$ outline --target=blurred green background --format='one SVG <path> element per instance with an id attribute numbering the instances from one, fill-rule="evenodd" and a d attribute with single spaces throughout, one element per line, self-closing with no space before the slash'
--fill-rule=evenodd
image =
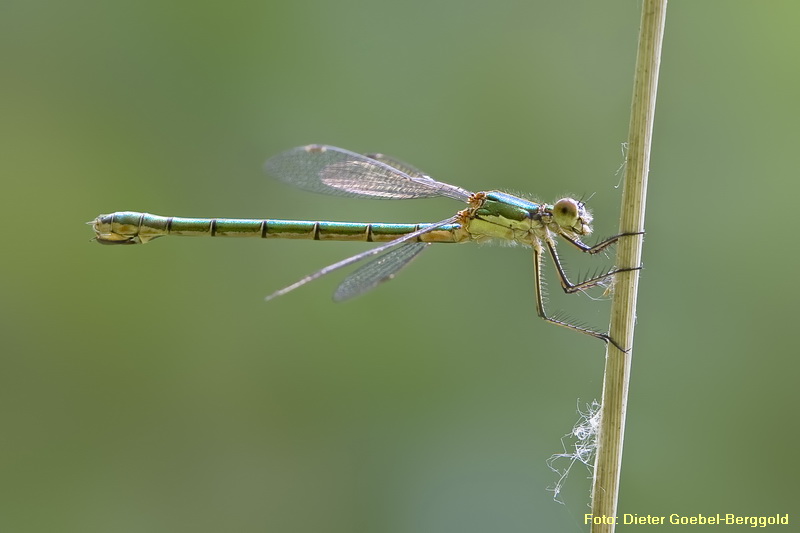
<path id="1" fill-rule="evenodd" d="M 341 276 L 332 276 L 268 304 L 262 296 L 367 245 L 294 241 L 164 239 L 141 247 L 98 247 L 86 222 L 101 213 L 127 209 L 174 215 L 423 222 L 442 219 L 462 207 L 451 200 L 387 202 L 330 198 L 292 190 L 261 175 L 263 159 L 292 146 L 317 142 L 391 154 L 468 190 L 499 188 L 550 200 L 566 193 L 592 196 L 598 238 L 616 232 L 622 143 L 626 139 L 640 2 L 468 2 L 451 0 L 242 2 L 86 1 L 6 1 L 0 9 L 4 250 L 2 263 L 0 529 L 11 532 L 476 532 L 579 531 L 588 508 L 588 471 L 576 465 L 557 504 L 548 490 L 558 479 L 544 464 L 579 417 L 575 409 L 601 396 L 604 346 L 596 340 L 546 325 L 534 316 L 530 251 L 494 245 L 436 246 L 393 282 L 358 300 L 336 306 L 329 297 Z M 789 515 L 798 521 L 797 330 L 798 254 L 794 243 L 800 77 L 797 2 L 674 1 L 669 5 L 654 144 L 620 513 Z M 551 308 L 605 328 L 610 304 L 583 296 L 563 297 L 550 270 Z M 589 259 L 562 246 L 572 273 L 613 264 L 613 257 Z"/>

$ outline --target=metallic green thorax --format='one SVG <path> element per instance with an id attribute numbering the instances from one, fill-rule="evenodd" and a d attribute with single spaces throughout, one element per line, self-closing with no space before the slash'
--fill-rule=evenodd
<path id="1" fill-rule="evenodd" d="M 472 238 L 476 240 L 484 240 L 493 238 L 531 244 L 531 232 L 540 227 L 542 211 L 552 207 L 531 202 L 518 197 L 497 191 L 475 194 L 477 206 L 468 211 L 466 227 Z"/>

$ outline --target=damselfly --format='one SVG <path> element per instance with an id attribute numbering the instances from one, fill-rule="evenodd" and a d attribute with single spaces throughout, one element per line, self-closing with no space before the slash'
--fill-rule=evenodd
<path id="1" fill-rule="evenodd" d="M 537 314 L 547 322 L 595 337 L 623 349 L 606 334 L 547 315 L 544 305 L 542 274 L 542 257 L 549 251 L 564 292 L 577 293 L 600 284 L 615 274 L 634 269 L 618 268 L 576 283 L 569 280 L 556 252 L 556 235 L 585 254 L 597 254 L 616 242 L 619 238 L 638 233 L 621 233 L 591 246 L 583 243 L 580 238 L 590 234 L 592 218 L 583 202 L 570 198 L 562 198 L 551 204 L 540 204 L 498 191 L 472 192 L 433 179 L 411 166 L 380 154 L 362 155 L 339 148 L 321 145 L 293 148 L 270 159 L 265 164 L 266 171 L 281 181 L 304 190 L 338 196 L 380 199 L 407 199 L 433 197 L 448 197 L 465 202 L 468 206 L 453 216 L 435 223 L 415 224 L 367 223 L 257 219 L 197 218 L 166 217 L 138 212 L 118 212 L 99 216 L 92 222 L 97 242 L 105 244 L 139 244 L 165 235 L 278 238 L 386 242 L 381 245 L 328 266 L 268 296 L 268 300 L 287 293 L 313 280 L 364 259 L 373 258 L 344 279 L 334 293 L 334 300 L 343 301 L 367 292 L 392 277 L 432 243 L 445 242 L 455 243 L 496 239 L 520 243 L 533 248 L 535 306 Z"/>

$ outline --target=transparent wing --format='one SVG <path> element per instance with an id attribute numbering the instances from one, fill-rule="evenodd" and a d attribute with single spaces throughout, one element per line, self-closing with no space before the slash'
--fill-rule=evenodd
<path id="1" fill-rule="evenodd" d="M 321 145 L 310 145 L 292 149 L 272 157 L 265 164 L 265 171 L 283 182 L 304 190 L 333 195 L 349 197 L 386 199 L 406 199 L 444 196 L 467 202 L 470 196 L 470 192 L 455 186 L 436 181 L 412 168 L 418 175 L 410 175 L 402 169 L 396 168 L 380 159 L 362 155 L 339 148 Z"/>
<path id="2" fill-rule="evenodd" d="M 383 282 L 391 279 L 412 260 L 426 248 L 430 243 L 413 242 L 396 248 L 370 261 L 345 278 L 336 290 L 333 296 L 334 301 L 341 302 L 363 294 L 373 289 Z"/>
<path id="3" fill-rule="evenodd" d="M 360 253 L 354 256 L 350 257 L 328 266 L 299 280 L 293 284 L 288 286 L 273 293 L 265 298 L 268 301 L 283 295 L 332 272 L 373 256 L 379 255 L 405 243 L 413 241 L 418 237 L 424 234 L 435 230 L 443 226 L 459 222 L 460 217 L 458 215 L 430 225 L 369 250 Z M 402 263 L 398 269 L 403 266 Z"/>
<path id="4" fill-rule="evenodd" d="M 367 158 L 373 159 L 399 170 L 412 177 L 417 178 L 429 178 L 429 176 L 417 168 L 409 164 L 381 153 L 372 153 L 368 154 L 365 154 Z"/>

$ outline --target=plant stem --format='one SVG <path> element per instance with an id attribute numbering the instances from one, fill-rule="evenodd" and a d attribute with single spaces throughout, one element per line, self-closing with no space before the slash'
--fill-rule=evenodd
<path id="1" fill-rule="evenodd" d="M 592 512 L 594 519 L 604 523 L 592 523 L 592 533 L 614 532 L 617 513 L 618 496 L 636 311 L 639 270 L 617 274 L 611 313 L 610 335 L 618 343 L 628 348 L 627 352 L 620 351 L 613 344 L 608 343 L 603 389 L 601 417 L 592 494 Z M 635 73 L 620 223 L 620 233 L 644 231 L 645 204 L 658 76 L 666 12 L 667 0 L 644 0 Z M 642 236 L 622 238 L 619 242 L 616 264 L 620 268 L 639 266 L 641 261 Z"/>

